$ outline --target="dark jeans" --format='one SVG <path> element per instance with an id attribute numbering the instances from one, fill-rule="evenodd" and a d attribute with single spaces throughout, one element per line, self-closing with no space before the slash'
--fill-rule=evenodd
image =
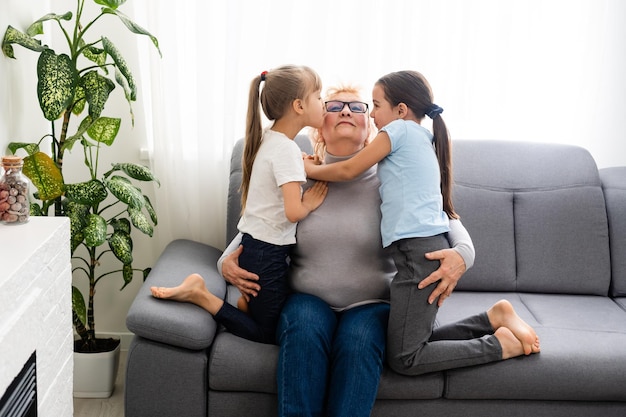
<path id="1" fill-rule="evenodd" d="M 288 258 L 292 245 L 278 246 L 255 239 L 248 234 L 243 234 L 242 241 L 243 251 L 239 259 L 239 266 L 258 275 L 261 289 L 256 297 L 251 298 L 248 305 L 248 313 L 244 313 L 226 302 L 215 316 L 216 321 L 224 325 L 232 334 L 254 341 L 264 343 L 276 343 L 276 329 L 281 310 L 289 293 L 289 288 L 287 282 Z"/>
<path id="2" fill-rule="evenodd" d="M 328 304 L 316 296 L 300 293 L 295 293 L 289 296 L 281 315 L 278 329 L 280 349 L 277 371 L 278 397 L 278 417 L 369 417 L 376 397 L 384 360 L 387 325 L 389 314 L 389 305 L 385 303 L 375 303 L 362 305 L 340 312 L 333 311 Z"/>

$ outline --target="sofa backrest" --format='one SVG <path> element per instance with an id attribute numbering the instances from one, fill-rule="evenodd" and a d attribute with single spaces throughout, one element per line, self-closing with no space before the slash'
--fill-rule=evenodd
<path id="1" fill-rule="evenodd" d="M 237 226 L 241 213 L 241 195 L 239 190 L 242 179 L 242 158 L 244 139 L 239 139 L 235 144 L 231 156 L 230 167 L 229 188 L 227 202 L 226 242 L 228 244 L 237 233 Z M 300 134 L 293 138 L 303 151 L 309 154 L 313 153 L 311 141 L 307 135 Z"/>
<path id="2" fill-rule="evenodd" d="M 511 291 L 607 295 L 611 279 L 608 228 L 604 196 L 596 164 L 590 154 L 582 148 L 576 146 L 519 142 L 459 140 L 453 143 L 453 162 L 455 182 L 454 203 L 463 223 L 472 237 L 476 250 L 475 264 L 459 282 L 458 289 L 478 291 Z M 227 243 L 235 236 L 241 209 L 239 188 L 241 181 L 241 158 L 244 140 L 239 140 L 234 147 L 231 159 L 230 178 L 227 213 Z M 311 143 L 306 135 L 298 135 L 295 140 L 305 152 L 312 153 Z M 626 295 L 626 276 L 617 290 Z"/>
<path id="3" fill-rule="evenodd" d="M 604 196 L 596 164 L 589 152 L 582 148 L 568 145 L 518 142 L 460 140 L 453 143 L 453 163 L 455 180 L 454 197 L 455 207 L 472 238 L 476 249 L 475 263 L 459 283 L 457 289 L 483 291 L 508 291 L 607 295 L 611 279 L 608 228 Z"/>
<path id="4" fill-rule="evenodd" d="M 612 274 L 611 289 L 611 295 L 615 297 L 626 297 L 626 184 L 626 167 L 613 167 L 601 169 L 600 174 L 607 208 L 608 220 L 610 229 L 611 263 Z"/>

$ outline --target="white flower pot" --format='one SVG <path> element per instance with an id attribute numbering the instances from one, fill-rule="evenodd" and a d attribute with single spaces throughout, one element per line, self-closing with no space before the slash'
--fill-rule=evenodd
<path id="1" fill-rule="evenodd" d="M 113 392 L 118 370 L 120 357 L 120 344 L 118 344 L 115 350 L 109 352 L 95 353 L 82 353 L 74 352 L 73 396 L 79 398 L 107 398 L 111 396 Z"/>

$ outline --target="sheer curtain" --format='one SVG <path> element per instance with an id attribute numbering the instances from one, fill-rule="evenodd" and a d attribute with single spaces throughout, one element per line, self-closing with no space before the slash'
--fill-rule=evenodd
<path id="1" fill-rule="evenodd" d="M 397 0 L 391 3 L 381 0 L 251 1 L 241 0 L 187 0 L 176 3 L 162 0 L 134 0 L 134 17 L 159 38 L 163 58 L 147 50 L 141 60 L 139 79 L 149 126 L 151 161 L 162 182 L 155 203 L 160 220 L 156 237 L 162 246 L 174 238 L 185 237 L 223 247 L 229 157 L 233 142 L 243 136 L 249 84 L 254 75 L 285 63 L 306 64 L 319 71 L 326 87 L 344 82 L 361 86 L 367 98 L 376 79 L 387 72 L 403 69 L 416 69 L 428 77 L 454 140 L 477 138 L 571 143 L 588 148 L 601 166 L 626 165 L 625 153 L 615 152 L 626 129 L 625 35 L 626 3 L 620 0 Z"/>

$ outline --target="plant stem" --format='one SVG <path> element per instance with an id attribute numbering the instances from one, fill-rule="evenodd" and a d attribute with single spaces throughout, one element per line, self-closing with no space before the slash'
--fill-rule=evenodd
<path id="1" fill-rule="evenodd" d="M 89 292 L 87 314 L 87 326 L 90 339 L 95 339 L 95 330 L 94 307 L 94 301 L 96 280 L 95 277 L 95 269 L 98 263 L 96 256 L 96 247 L 89 247 L 89 255 L 91 260 L 89 270 Z"/>

